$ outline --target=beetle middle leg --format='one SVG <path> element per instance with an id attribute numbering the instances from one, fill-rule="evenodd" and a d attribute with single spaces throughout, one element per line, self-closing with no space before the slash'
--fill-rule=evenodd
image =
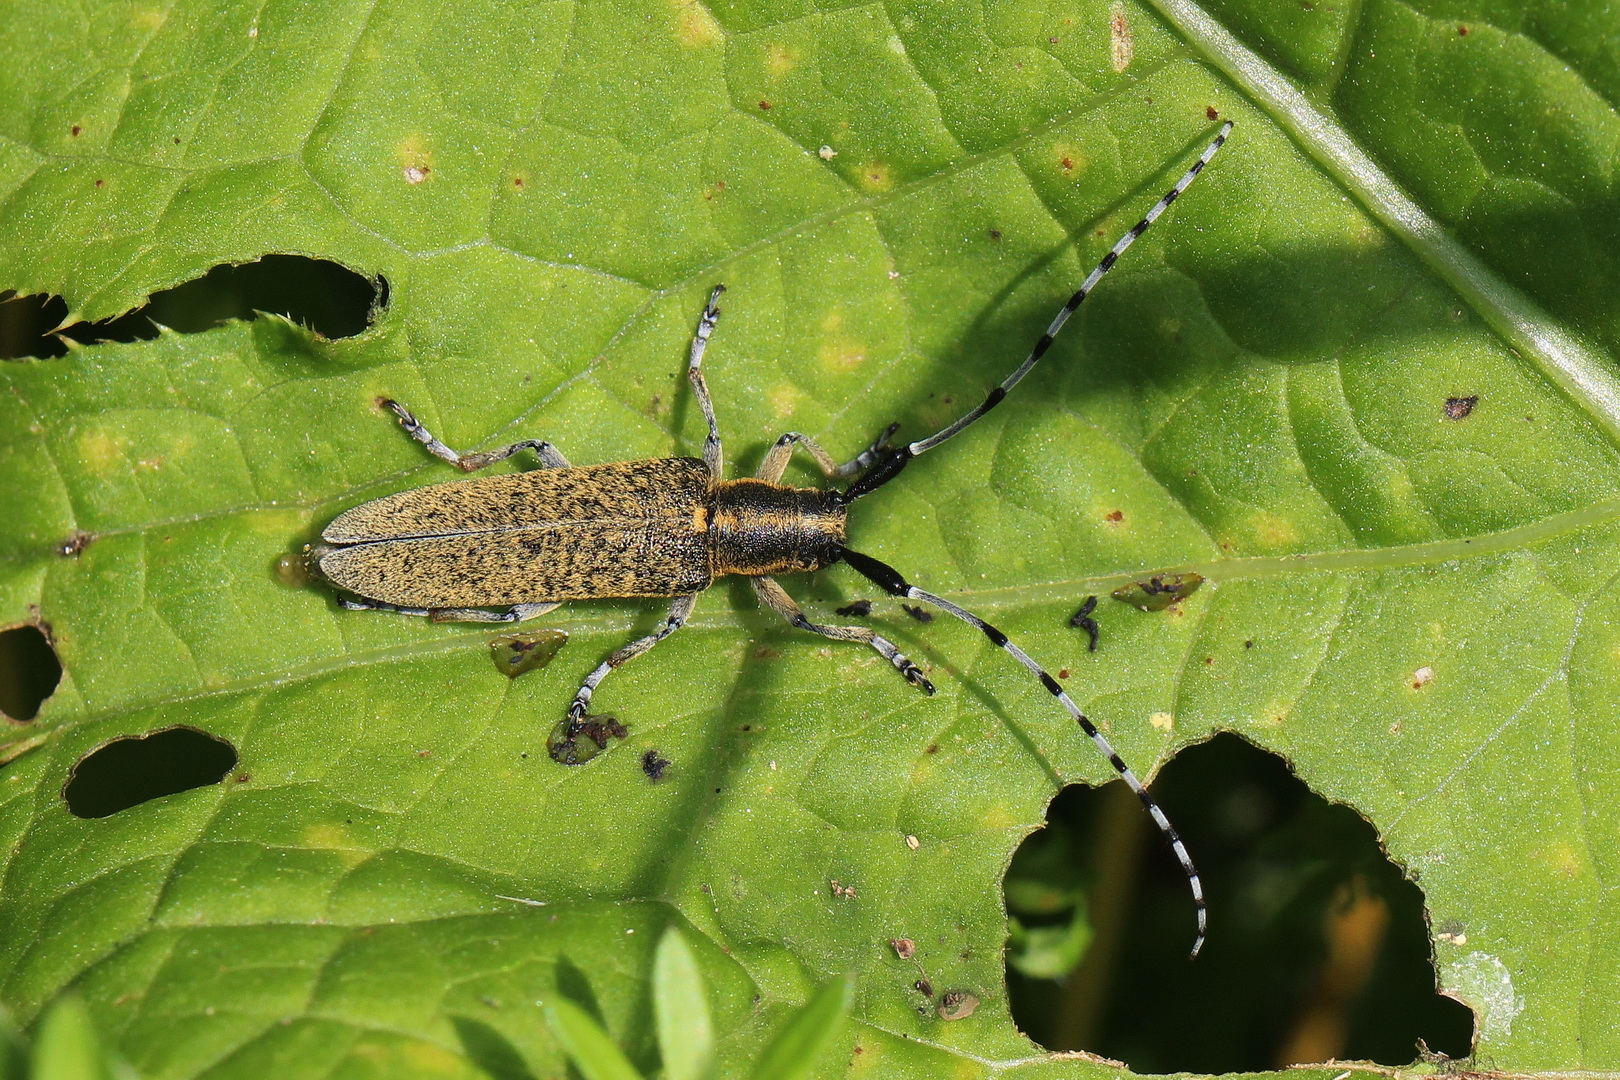
<path id="1" fill-rule="evenodd" d="M 631 642 L 617 650 L 585 679 L 568 709 L 559 736 L 554 738 L 550 747 L 552 757 L 563 764 L 572 764 L 588 760 L 590 755 L 576 756 L 578 738 L 583 734 L 596 740 L 599 747 L 605 747 L 607 734 L 598 738 L 587 731 L 587 710 L 595 691 L 609 673 L 647 651 L 679 629 L 691 615 L 696 603 L 696 594 L 674 598 L 664 626 L 654 633 Z"/>
<path id="2" fill-rule="evenodd" d="M 410 616 L 425 617 L 436 622 L 517 623 L 546 614 L 561 606 L 561 602 L 517 604 L 495 611 L 473 608 L 442 608 L 436 609 L 404 607 L 364 598 L 338 597 L 337 602 L 339 607 L 345 610 L 375 610 Z"/>
<path id="3" fill-rule="evenodd" d="M 909 682 L 931 696 L 935 691 L 933 685 L 914 664 L 889 641 L 866 627 L 836 626 L 824 625 L 811 622 L 799 606 L 774 579 L 768 576 L 758 576 L 750 579 L 756 593 L 762 601 L 780 614 L 793 626 L 831 639 L 854 641 L 868 645 L 894 666 Z"/>
<path id="4" fill-rule="evenodd" d="M 550 442 L 541 440 L 521 440 L 504 447 L 485 452 L 462 454 L 448 446 L 431 434 L 406 407 L 393 400 L 384 398 L 380 402 L 395 413 L 405 431 L 435 456 L 467 472 L 475 471 L 511 456 L 526 448 L 535 452 L 544 468 L 563 468 L 571 466 L 566 457 Z"/>

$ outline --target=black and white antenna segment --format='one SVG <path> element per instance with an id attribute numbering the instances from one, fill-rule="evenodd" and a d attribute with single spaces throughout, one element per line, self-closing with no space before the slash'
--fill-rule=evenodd
<path id="1" fill-rule="evenodd" d="M 899 447 L 873 447 L 874 463 L 846 492 L 846 500 L 863 497 L 897 476 L 911 459 L 936 447 L 972 425 L 1002 401 L 1041 359 L 1071 316 L 1122 255 L 1196 179 L 1225 142 L 1234 124 L 1227 120 L 1207 148 L 1168 192 L 1111 248 L 1058 313 L 1022 363 L 988 394 L 984 401 L 935 434 Z M 843 558 L 850 566 L 894 596 L 925 602 L 972 626 L 1029 670 L 1069 713 L 1141 801 L 1169 845 L 1187 877 L 1196 907 L 1197 931 L 1191 955 L 1197 957 L 1207 933 L 1207 908 L 1200 876 L 1178 833 L 1137 776 L 1052 676 L 1001 631 L 963 607 L 911 585 L 896 570 L 874 558 L 846 549 Z"/>

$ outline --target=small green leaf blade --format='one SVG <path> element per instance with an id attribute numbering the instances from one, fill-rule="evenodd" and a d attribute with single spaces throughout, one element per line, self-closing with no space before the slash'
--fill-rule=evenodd
<path id="1" fill-rule="evenodd" d="M 542 1006 L 546 1023 L 562 1048 L 587 1080 L 642 1080 L 641 1076 L 610 1036 L 587 1011 L 565 998 L 560 997 L 544 1002 Z"/>
<path id="2" fill-rule="evenodd" d="M 653 997 L 657 1023 L 658 1041 L 664 1068 L 664 1080 L 699 1080 L 708 1074 L 714 1051 L 714 1035 L 708 1001 L 708 992 L 695 956 L 684 935 L 672 924 L 660 940 L 655 957 L 653 975 Z"/>
<path id="3" fill-rule="evenodd" d="M 82 1000 L 72 994 L 62 996 L 47 1009 L 40 1021 L 35 1037 L 32 1055 L 31 1080 L 113 1080 L 88 1010 Z"/>
<path id="4" fill-rule="evenodd" d="M 752 1074 L 753 1080 L 803 1080 L 817 1069 L 824 1054 L 837 1038 L 854 999 L 854 980 L 847 975 L 826 982 L 817 988 L 803 1007 L 796 1011 L 766 1047 L 755 1064 Z"/>

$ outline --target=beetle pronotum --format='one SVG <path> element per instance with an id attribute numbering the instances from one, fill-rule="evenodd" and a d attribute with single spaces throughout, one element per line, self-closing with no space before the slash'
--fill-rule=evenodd
<path id="1" fill-rule="evenodd" d="M 1070 316 L 1126 249 L 1187 189 L 1219 149 L 1233 126 L 1229 120 L 1187 172 L 1105 256 L 1054 318 L 1025 360 L 974 408 L 929 437 L 898 447 L 889 446 L 895 424 L 849 462 L 838 463 L 810 437 L 791 431 L 773 443 L 754 478 L 725 479 L 718 423 L 700 364 L 719 317 L 720 285 L 713 288 L 691 345 L 687 375 L 708 427 L 701 459 L 682 457 L 575 467 L 548 441 L 523 440 L 488 452 L 460 454 L 435 438 L 403 405 L 385 400 L 407 432 L 436 456 L 469 473 L 529 448 L 540 458 L 538 470 L 418 488 L 363 504 L 334 518 L 306 555 L 310 569 L 336 587 L 362 599 L 339 598 L 344 608 L 387 610 L 445 621 L 516 622 L 547 613 L 565 601 L 607 597 L 673 597 L 664 627 L 619 649 L 587 676 L 549 742 L 553 758 L 565 764 L 582 763 L 624 730 L 613 718 L 587 715 L 592 696 L 607 675 L 679 629 L 716 576 L 749 576 L 759 599 L 801 630 L 870 646 L 923 693 L 935 692 L 925 675 L 888 640 L 867 628 L 813 623 L 772 575 L 813 571 L 842 561 L 895 596 L 927 603 L 974 627 L 1030 671 L 1072 716 L 1146 807 L 1185 871 L 1197 907 L 1196 956 L 1205 938 L 1207 915 L 1199 874 L 1176 831 L 1140 781 L 1053 677 L 1000 631 L 967 609 L 908 583 L 892 566 L 844 546 L 847 507 L 896 477 L 911 460 L 963 431 L 997 405 L 1039 361 Z M 828 478 L 856 477 L 846 490 L 795 488 L 780 483 L 795 447 L 804 447 Z"/>

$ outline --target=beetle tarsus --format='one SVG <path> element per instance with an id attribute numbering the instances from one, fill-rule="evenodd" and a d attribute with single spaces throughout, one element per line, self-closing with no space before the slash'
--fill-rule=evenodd
<path id="1" fill-rule="evenodd" d="M 906 660 L 904 667 L 900 668 L 902 675 L 914 686 L 920 689 L 928 696 L 932 696 L 936 693 L 936 689 L 929 679 L 913 664 Z M 904 656 L 899 658 L 905 660 Z"/>

